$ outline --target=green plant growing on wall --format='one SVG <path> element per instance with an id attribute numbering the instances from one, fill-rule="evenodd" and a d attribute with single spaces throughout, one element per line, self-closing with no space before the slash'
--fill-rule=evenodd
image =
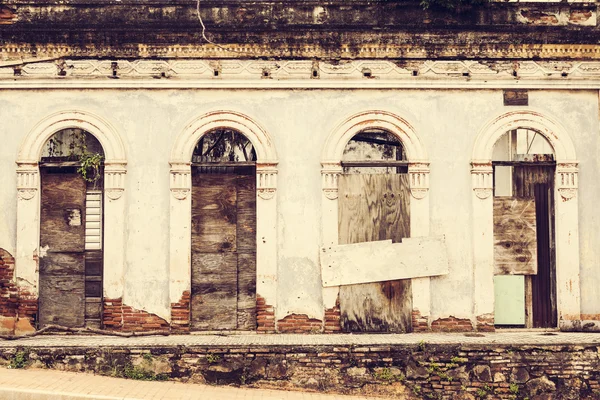
<path id="1" fill-rule="evenodd" d="M 220 359 L 220 356 L 215 354 L 208 354 L 206 357 L 208 363 L 211 364 L 217 363 Z"/>
<path id="2" fill-rule="evenodd" d="M 88 141 L 87 132 L 73 129 L 68 131 L 66 137 L 59 137 L 57 133 L 47 141 L 46 148 L 49 157 L 65 157 L 78 161 L 80 164 L 77 171 L 84 179 L 87 182 L 93 183 L 95 188 L 101 176 L 100 171 L 104 157 L 101 153 L 89 151 L 88 146 Z"/>
<path id="3" fill-rule="evenodd" d="M 29 363 L 29 353 L 28 351 L 20 350 L 15 353 L 11 360 L 8 368 L 13 369 L 21 369 L 26 367 Z"/>
<path id="4" fill-rule="evenodd" d="M 467 10 L 475 6 L 479 6 L 485 4 L 489 2 L 489 0 L 421 0 L 420 4 L 424 9 L 437 8 L 454 11 L 459 13 Z"/>
<path id="5" fill-rule="evenodd" d="M 509 387 L 509 390 L 512 394 L 517 395 L 519 392 L 519 388 L 518 384 L 512 383 L 511 383 Z"/>

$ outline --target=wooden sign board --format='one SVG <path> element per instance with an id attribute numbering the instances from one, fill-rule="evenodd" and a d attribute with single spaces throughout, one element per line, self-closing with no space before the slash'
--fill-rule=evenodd
<path id="1" fill-rule="evenodd" d="M 537 275 L 536 207 L 534 199 L 526 199 L 510 197 L 494 197 L 494 275 Z"/>
<path id="2" fill-rule="evenodd" d="M 528 91 L 523 89 L 517 89 L 515 90 L 504 90 L 503 95 L 504 93 L 504 106 L 528 106 Z"/>
<path id="3" fill-rule="evenodd" d="M 445 241 L 443 237 L 416 237 L 414 238 L 404 238 L 401 243 L 394 243 L 390 240 L 376 241 L 325 247 L 321 249 L 322 282 L 324 287 L 386 281 L 431 276 L 443 275 L 448 273 L 448 261 Z"/>

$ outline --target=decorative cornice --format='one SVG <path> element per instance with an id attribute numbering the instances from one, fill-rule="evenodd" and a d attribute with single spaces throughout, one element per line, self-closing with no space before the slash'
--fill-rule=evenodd
<path id="1" fill-rule="evenodd" d="M 472 167 L 471 171 L 472 177 L 472 184 L 473 190 L 476 196 L 480 199 L 486 199 L 490 197 L 493 191 L 493 169 L 491 161 L 474 161 L 471 163 Z"/>
<path id="2" fill-rule="evenodd" d="M 64 83 L 91 78 L 147 79 L 161 82 L 185 80 L 206 81 L 217 85 L 230 81 L 234 82 L 257 81 L 264 85 L 273 81 L 310 81 L 313 86 L 323 82 L 332 82 L 352 80 L 370 84 L 374 81 L 385 82 L 415 82 L 430 81 L 441 78 L 460 81 L 507 81 L 511 82 L 538 81 L 542 78 L 545 82 L 592 81 L 600 79 L 600 61 L 528 61 L 418 60 L 406 61 L 401 64 L 385 60 L 364 60 L 342 61 L 337 63 L 315 62 L 308 60 L 289 60 L 275 61 L 222 59 L 218 60 L 197 59 L 121 60 L 77 59 L 64 61 L 34 62 L 18 67 L 18 76 L 13 62 L 0 63 L 0 81 L 9 80 L 13 83 L 25 82 L 32 78 L 39 79 L 55 78 Z M 600 46 L 596 46 L 591 52 L 600 54 Z"/>

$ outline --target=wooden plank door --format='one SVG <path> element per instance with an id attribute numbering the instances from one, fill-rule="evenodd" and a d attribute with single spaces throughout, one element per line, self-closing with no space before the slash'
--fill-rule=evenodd
<path id="1" fill-rule="evenodd" d="M 410 194 L 407 174 L 347 174 L 339 177 L 339 244 L 347 244 L 389 239 L 395 242 L 400 242 L 402 238 L 410 236 Z M 412 332 L 412 298 L 411 279 L 372 283 L 340 286 L 340 305 L 342 329 L 347 332 Z"/>
<path id="2" fill-rule="evenodd" d="M 39 273 L 40 284 L 39 295 L 39 322 L 40 328 L 51 323 L 70 327 L 83 327 L 85 317 L 85 201 L 86 185 L 84 180 L 77 172 L 63 172 L 42 169 L 41 178 L 41 213 L 40 236 Z"/>
<path id="3" fill-rule="evenodd" d="M 553 195 L 555 166 L 519 166 L 514 168 L 513 179 L 513 192 L 515 197 L 522 199 L 533 199 L 535 203 L 536 217 L 537 267 L 537 275 L 526 276 L 526 295 L 530 326 L 537 328 L 557 326 L 556 289 L 556 280 L 553 224 L 554 218 Z"/>
<path id="4" fill-rule="evenodd" d="M 240 173 L 232 173 L 194 174 L 192 194 L 192 273 L 191 328 L 198 330 L 252 330 L 256 328 L 256 199 L 255 174 L 242 169 Z"/>

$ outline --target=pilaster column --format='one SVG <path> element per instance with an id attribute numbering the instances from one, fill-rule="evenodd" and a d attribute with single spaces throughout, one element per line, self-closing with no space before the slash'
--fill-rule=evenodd
<path id="1" fill-rule="evenodd" d="M 410 237 L 423 237 L 429 235 L 429 178 L 430 170 L 428 162 L 417 161 L 409 163 L 408 170 L 410 191 L 411 195 L 410 204 Z M 418 311 L 423 318 L 427 318 L 430 325 L 431 304 L 430 283 L 430 277 L 423 277 L 411 279 L 413 302 L 413 310 Z"/>
<path id="2" fill-rule="evenodd" d="M 38 294 L 38 263 L 39 250 L 40 181 L 38 162 L 17 162 L 17 237 L 15 261 L 15 274 L 18 286 L 32 294 Z"/>
<path id="3" fill-rule="evenodd" d="M 578 212 L 578 162 L 574 161 L 558 162 L 556 169 L 555 208 L 556 275 L 558 320 L 577 320 L 581 318 L 580 297 L 580 278 Z"/>
<path id="4" fill-rule="evenodd" d="M 471 171 L 472 178 L 473 230 L 473 278 L 474 296 L 473 300 L 475 317 L 494 313 L 494 288 L 493 275 L 494 271 L 493 210 L 493 169 L 491 159 L 481 161 L 473 161 Z"/>
<path id="5" fill-rule="evenodd" d="M 170 228 L 169 232 L 170 246 L 169 264 L 170 266 L 170 303 L 176 303 L 180 301 L 184 291 L 190 291 L 191 285 L 191 209 L 192 205 L 191 196 L 191 163 L 187 162 L 172 162 L 170 172 Z"/>
<path id="6" fill-rule="evenodd" d="M 257 242 L 256 246 L 257 258 L 257 289 L 256 293 L 265 299 L 266 303 L 272 306 L 276 310 L 277 294 L 277 179 L 277 162 L 259 162 L 256 164 L 257 184 L 257 202 L 256 207 L 257 223 Z"/>
<path id="7" fill-rule="evenodd" d="M 104 296 L 109 299 L 115 299 L 122 298 L 124 287 L 124 272 L 126 243 L 125 238 L 125 225 L 126 217 L 124 196 L 126 180 L 126 163 L 123 161 L 106 161 L 104 167 L 104 243 L 103 247 L 104 267 L 104 280 L 103 284 Z"/>

